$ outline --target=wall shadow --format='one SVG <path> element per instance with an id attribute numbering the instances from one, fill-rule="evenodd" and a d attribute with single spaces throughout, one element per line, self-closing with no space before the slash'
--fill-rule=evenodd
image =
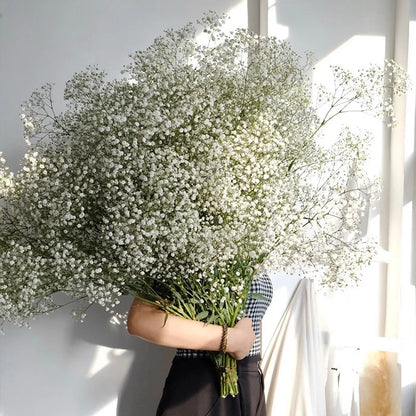
<path id="1" fill-rule="evenodd" d="M 84 410 L 90 416 L 114 400 L 114 384 L 118 386 L 117 416 L 154 415 L 160 398 L 163 387 L 175 350 L 152 344 L 129 334 L 124 325 L 115 325 L 110 322 L 110 316 L 101 308 L 94 306 L 90 308 L 85 324 L 74 324 L 70 342 L 75 344 L 81 341 L 101 347 L 110 348 L 101 354 L 101 359 L 106 364 L 90 375 L 86 374 L 88 381 L 86 394 L 93 394 L 94 400 L 84 400 Z M 120 306 L 120 310 L 128 310 L 131 302 L 131 297 L 123 297 Z M 95 357 L 90 357 L 93 364 Z"/>

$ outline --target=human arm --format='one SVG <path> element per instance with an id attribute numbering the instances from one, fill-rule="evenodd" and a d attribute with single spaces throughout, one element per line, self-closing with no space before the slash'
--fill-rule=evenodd
<path id="1" fill-rule="evenodd" d="M 211 351 L 219 351 L 221 343 L 223 328 L 219 325 L 208 324 L 198 321 L 187 319 L 173 315 L 169 315 L 167 321 L 165 312 L 145 302 L 135 299 L 132 304 L 128 314 L 127 327 L 129 333 L 154 343 L 161 345 L 177 348 L 181 348 Z M 226 351 L 233 357 L 239 360 L 247 356 L 255 340 L 255 335 L 252 328 L 252 322 L 250 318 L 243 318 L 233 327 L 228 329 L 228 341 Z"/>

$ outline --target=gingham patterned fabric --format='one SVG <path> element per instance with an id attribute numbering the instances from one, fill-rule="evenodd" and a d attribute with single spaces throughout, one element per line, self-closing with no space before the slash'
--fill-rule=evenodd
<path id="1" fill-rule="evenodd" d="M 267 309 L 271 302 L 273 294 L 273 286 L 270 278 L 267 274 L 263 274 L 254 279 L 250 288 L 250 293 L 257 293 L 262 295 L 264 299 L 249 298 L 247 301 L 246 306 L 245 316 L 252 318 L 253 328 L 256 335 L 255 343 L 249 353 L 249 356 L 259 355 L 261 351 L 260 336 L 260 329 L 261 321 Z M 190 358 L 194 358 L 207 355 L 206 351 L 186 349 L 178 349 L 176 355 L 181 357 Z"/>

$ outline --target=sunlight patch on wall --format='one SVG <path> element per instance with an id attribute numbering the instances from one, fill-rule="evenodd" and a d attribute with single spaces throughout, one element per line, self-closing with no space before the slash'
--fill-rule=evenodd
<path id="1" fill-rule="evenodd" d="M 276 0 L 269 0 L 268 3 L 268 14 L 267 12 L 268 20 L 267 24 L 268 28 L 268 35 L 273 36 L 280 40 L 289 39 L 289 27 L 282 25 L 278 23 L 276 18 L 277 14 L 277 9 L 278 5 Z"/>
<path id="2" fill-rule="evenodd" d="M 93 416 L 113 416 L 117 414 L 117 410 L 118 398 L 116 398 L 114 399 L 102 408 L 97 412 L 92 415 Z"/>
<path id="3" fill-rule="evenodd" d="M 372 63 L 379 64 L 383 64 L 385 57 L 385 36 L 373 36 L 355 35 L 350 38 L 317 63 L 316 68 L 317 72 L 316 75 L 319 79 L 324 69 L 331 65 L 336 64 L 351 69 L 357 69 L 365 65 Z"/>
<path id="4" fill-rule="evenodd" d="M 228 33 L 238 28 L 246 28 L 248 23 L 247 5 L 245 1 L 240 1 L 240 2 L 225 12 L 227 18 L 223 27 L 224 32 Z M 204 33 L 198 33 L 195 37 L 197 43 L 204 45 L 212 45 L 216 44 Z"/>
<path id="5" fill-rule="evenodd" d="M 232 30 L 243 27 L 247 27 L 248 15 L 247 10 L 247 6 L 246 1 L 241 1 L 233 7 L 227 11 L 228 16 L 230 17 L 225 27 L 225 30 Z M 246 0 L 249 1 L 251 0 Z"/>
<path id="6" fill-rule="evenodd" d="M 100 371 L 111 363 L 117 358 L 121 356 L 127 352 L 126 350 L 110 348 L 103 346 L 97 345 L 92 362 L 87 374 L 87 378 L 91 378 Z"/>
<path id="7" fill-rule="evenodd" d="M 383 65 L 385 58 L 385 38 L 378 36 L 363 36 L 357 35 L 352 37 L 314 65 L 313 82 L 316 84 L 321 84 L 330 88 L 333 86 L 331 66 L 336 65 L 349 70 L 354 71 L 372 64 Z M 335 132 L 342 124 L 348 123 L 372 131 L 377 140 L 375 149 L 377 153 L 373 159 L 377 162 L 381 160 L 381 145 L 382 123 L 379 121 L 367 115 L 357 113 L 337 119 L 332 125 L 332 130 L 330 130 L 328 136 Z M 379 174 L 376 168 L 375 173 Z M 314 96 L 316 95 L 316 91 L 314 91 Z"/>
<path id="8" fill-rule="evenodd" d="M 225 12 L 227 18 L 223 29 L 226 33 L 234 30 L 238 28 L 246 28 L 248 20 L 247 6 L 246 1 L 241 1 Z M 197 42 L 203 44 L 207 44 L 207 37 L 205 33 L 201 33 L 196 35 Z M 208 44 L 213 44 L 210 40 Z"/>
<path id="9" fill-rule="evenodd" d="M 363 36 L 357 35 L 352 37 L 328 55 L 315 64 L 313 75 L 313 82 L 316 84 L 321 84 L 330 88 L 333 86 L 332 73 L 331 66 L 336 65 L 354 72 L 371 64 L 383 65 L 385 58 L 385 38 L 378 36 Z M 346 123 L 371 131 L 375 135 L 374 149 L 372 149 L 373 162 L 369 168 L 371 172 L 378 175 L 380 170 L 379 164 L 381 159 L 382 143 L 381 139 L 383 126 L 381 122 L 370 116 L 360 113 L 356 113 L 340 117 L 329 126 L 328 137 L 336 137 L 336 132 L 340 126 Z M 316 90 L 314 90 L 314 98 L 316 94 Z"/>

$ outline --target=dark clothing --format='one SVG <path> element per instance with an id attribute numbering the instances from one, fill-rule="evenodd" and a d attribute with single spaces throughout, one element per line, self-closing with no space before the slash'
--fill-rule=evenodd
<path id="1" fill-rule="evenodd" d="M 173 359 L 172 366 L 168 375 L 156 416 L 266 416 L 263 382 L 263 378 L 259 364 L 260 355 L 247 357 L 243 360 L 237 361 L 239 394 L 234 397 L 230 396 L 224 398 L 220 397 L 219 380 L 214 364 L 210 357 L 186 358 L 177 356 Z"/>

